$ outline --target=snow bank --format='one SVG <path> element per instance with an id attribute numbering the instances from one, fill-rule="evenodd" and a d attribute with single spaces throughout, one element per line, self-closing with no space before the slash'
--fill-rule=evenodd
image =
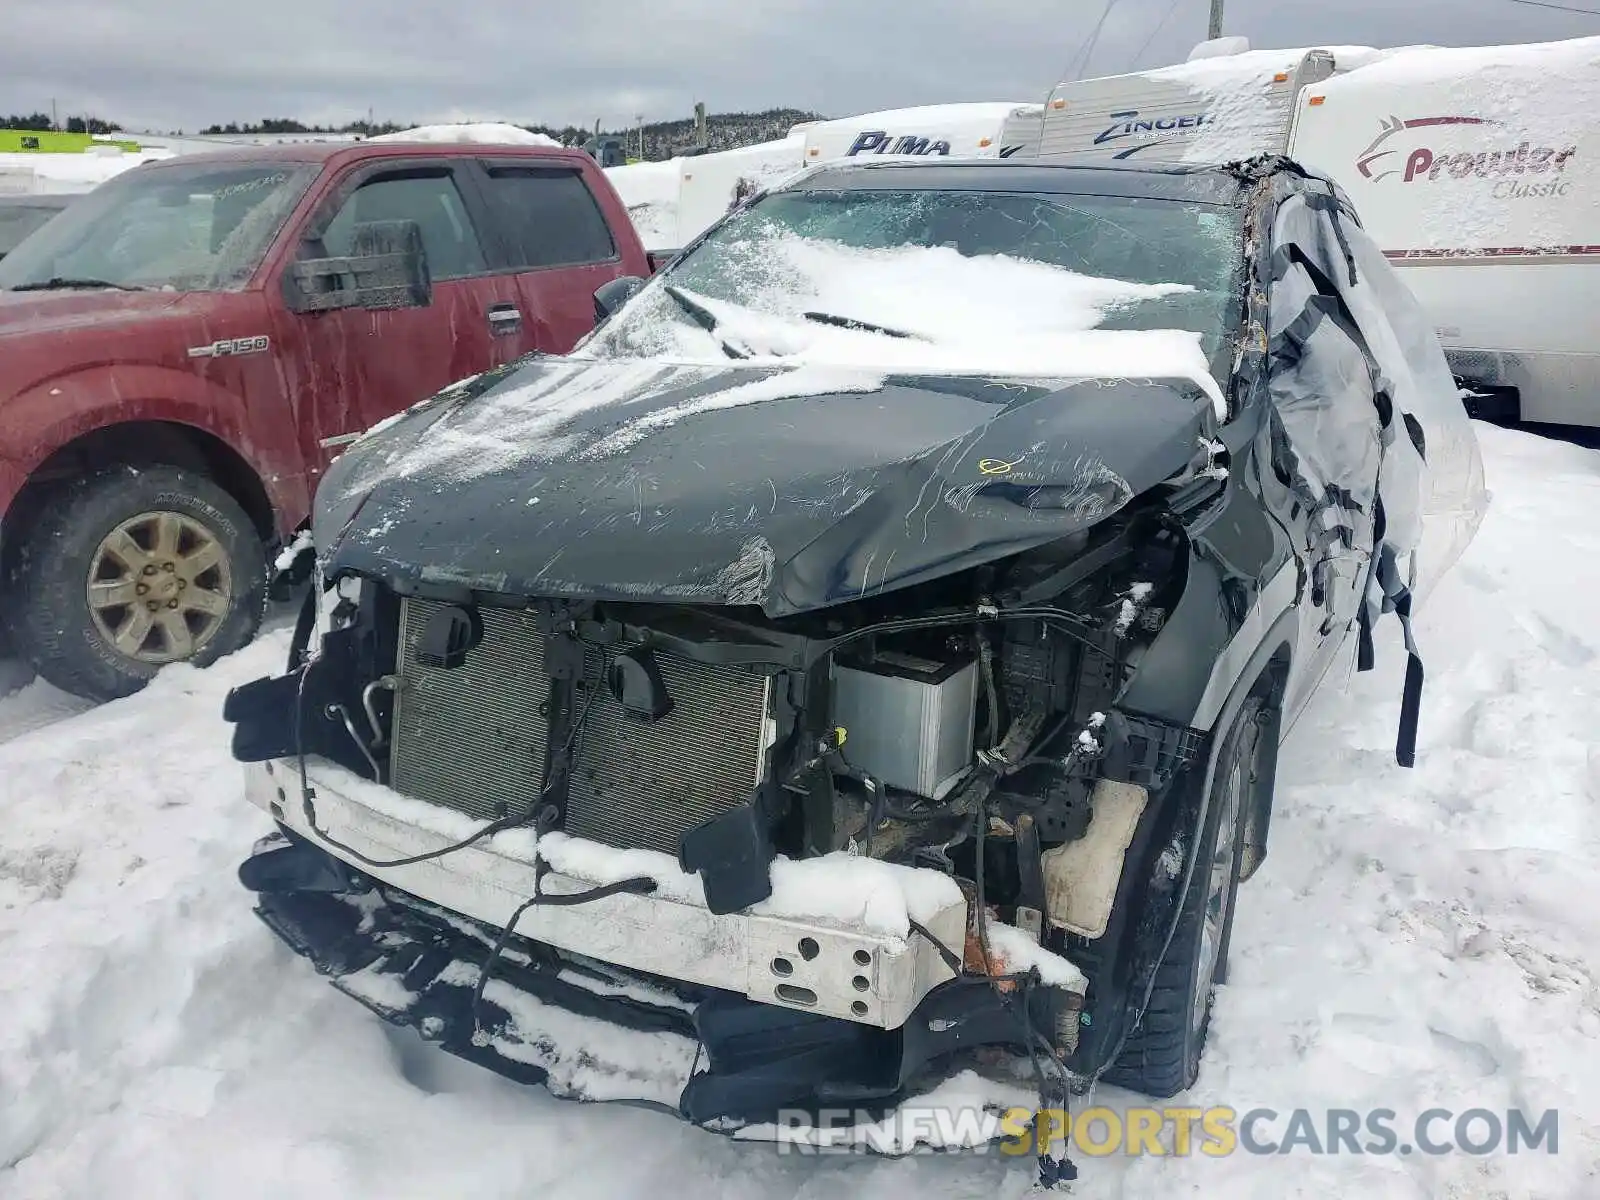
<path id="1" fill-rule="evenodd" d="M 807 126 L 782 139 L 712 154 L 680 157 L 661 162 L 644 162 L 609 168 L 605 171 L 622 198 L 648 250 L 681 249 L 728 212 L 736 198 L 770 186 L 804 169 Z"/>
<path id="2" fill-rule="evenodd" d="M 386 142 L 467 144 L 508 144 L 559 147 L 561 143 L 547 136 L 505 123 L 461 123 L 423 126 L 371 137 L 369 141 Z"/>
<path id="3" fill-rule="evenodd" d="M 806 130 L 800 130 L 785 138 L 725 152 L 682 159 L 675 246 L 686 246 L 729 211 L 735 203 L 782 182 L 805 169 Z"/>
<path id="4" fill-rule="evenodd" d="M 171 155 L 158 151 L 124 152 L 105 153 L 103 146 L 94 153 L 56 154 L 0 153 L 0 194 L 85 193 L 109 179 L 143 163 L 160 160 Z"/>
<path id="5" fill-rule="evenodd" d="M 608 168 L 604 171 L 628 210 L 630 218 L 646 248 L 650 250 L 676 249 L 680 246 L 677 232 L 682 158 L 659 162 L 644 162 Z"/>

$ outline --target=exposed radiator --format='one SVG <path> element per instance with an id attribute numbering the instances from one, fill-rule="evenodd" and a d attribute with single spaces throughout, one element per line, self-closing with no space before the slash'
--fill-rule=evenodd
<path id="1" fill-rule="evenodd" d="M 579 742 L 565 828 L 571 833 L 616 845 L 655 849 L 676 855 L 681 833 L 741 803 L 762 779 L 769 679 L 737 668 L 712 666 L 657 651 L 655 655 L 674 710 L 649 725 L 628 719 L 609 691 L 603 688 L 595 696 Z M 601 654 L 591 651 L 586 660 L 585 679 L 602 680 Z"/>
<path id="2" fill-rule="evenodd" d="M 654 653 L 674 709 L 652 724 L 629 720 L 604 684 L 602 654 L 591 648 L 585 655 L 584 688 L 574 703 L 585 719 L 578 740 L 564 826 L 568 832 L 618 847 L 654 849 L 676 856 L 681 833 L 742 802 L 762 777 L 766 761 L 770 679 L 735 667 L 707 665 L 659 651 Z M 544 669 L 543 640 L 532 614 L 482 608 L 483 640 L 457 669 L 421 667 L 412 653 L 422 628 L 440 604 L 407 598 L 402 603 L 398 673 L 403 681 L 396 698 L 391 760 L 391 784 L 403 794 L 486 819 L 506 814 L 531 815 L 541 795 L 551 685 Z"/>
<path id="3" fill-rule="evenodd" d="M 407 599 L 401 605 L 398 673 L 404 681 L 394 701 L 391 761 L 391 785 L 401 793 L 490 820 L 509 814 L 532 815 L 544 784 L 550 685 L 544 669 L 543 642 L 530 614 L 482 608 L 483 640 L 460 667 L 450 670 L 421 667 L 412 653 L 428 619 L 442 604 Z"/>

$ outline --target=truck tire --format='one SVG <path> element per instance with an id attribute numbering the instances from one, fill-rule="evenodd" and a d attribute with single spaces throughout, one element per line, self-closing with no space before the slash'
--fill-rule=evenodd
<path id="1" fill-rule="evenodd" d="M 105 701 L 138 692 L 164 665 L 181 660 L 203 666 L 247 644 L 257 633 L 265 611 L 266 561 L 263 543 L 250 519 L 234 499 L 204 476 L 185 469 L 159 465 L 147 467 L 115 466 L 64 486 L 49 496 L 22 538 L 9 582 L 9 625 L 16 650 L 44 680 L 75 695 Z"/>
<path id="2" fill-rule="evenodd" d="M 1198 1077 L 1200 1059 L 1209 1026 L 1214 985 L 1224 982 L 1244 841 L 1242 833 L 1262 761 L 1263 702 L 1251 696 L 1229 727 L 1217 762 L 1195 868 L 1185 892 L 1176 929 L 1162 961 L 1145 1011 L 1112 1067 L 1105 1072 L 1105 1081 L 1156 1098 L 1170 1097 L 1191 1087 Z"/>

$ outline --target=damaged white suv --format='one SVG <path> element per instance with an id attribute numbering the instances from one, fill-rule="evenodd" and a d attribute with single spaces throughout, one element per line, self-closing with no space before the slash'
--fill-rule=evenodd
<path id="1" fill-rule="evenodd" d="M 351 446 L 321 484 L 313 527 L 316 580 L 284 674 L 237 688 L 226 705 L 251 796 L 280 826 L 240 868 L 265 923 L 349 994 L 456 1053 L 572 1097 L 656 1102 L 719 1131 L 763 1124 L 795 1108 L 889 1108 L 990 1047 L 1052 1101 L 1098 1077 L 1165 1097 L 1195 1081 L 1215 984 L 1223 980 L 1237 886 L 1263 861 L 1279 739 L 1331 668 L 1370 664 L 1393 611 L 1410 660 L 1396 751 L 1410 764 L 1423 676 L 1409 621 L 1418 589 L 1448 568 L 1475 532 L 1486 502 L 1476 444 L 1434 334 L 1334 186 L 1279 158 L 1221 167 L 942 161 L 821 167 L 731 213 L 652 280 L 616 281 L 596 296 L 604 323 L 569 357 L 534 356 L 446 391 Z"/>

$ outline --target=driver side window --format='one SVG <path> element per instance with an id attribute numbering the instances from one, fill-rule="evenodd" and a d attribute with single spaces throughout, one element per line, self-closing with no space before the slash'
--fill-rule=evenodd
<path id="1" fill-rule="evenodd" d="M 381 175 L 366 182 L 348 197 L 322 233 L 322 254 L 333 258 L 352 254 L 357 224 L 377 221 L 408 220 L 418 223 L 431 277 L 441 281 L 486 274 L 488 267 L 482 244 L 451 173 L 443 168 L 433 171 Z"/>

